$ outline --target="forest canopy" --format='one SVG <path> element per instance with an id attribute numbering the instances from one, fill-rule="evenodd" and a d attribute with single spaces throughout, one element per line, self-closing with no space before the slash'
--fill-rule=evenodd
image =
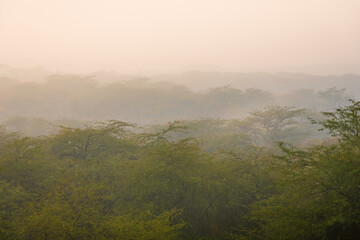
<path id="1" fill-rule="evenodd" d="M 29 137 L 20 133 L 10 132 L 4 127 L 0 128 L 0 239 L 217 239 L 358 239 L 360 235 L 360 140 L 359 136 L 360 116 L 360 103 L 352 99 L 347 105 L 330 112 L 324 112 L 322 118 L 307 120 L 308 112 L 303 109 L 273 105 L 251 113 L 248 118 L 227 120 L 212 119 L 177 121 L 164 124 L 140 126 L 116 120 L 86 123 L 78 127 L 57 126 L 57 131 L 45 136 Z M 318 128 L 326 133 L 316 132 Z"/>

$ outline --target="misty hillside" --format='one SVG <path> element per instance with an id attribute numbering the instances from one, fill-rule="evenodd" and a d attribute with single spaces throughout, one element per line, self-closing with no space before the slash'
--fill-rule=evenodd
<path id="1" fill-rule="evenodd" d="M 129 75 L 119 74 L 114 71 L 99 71 L 80 74 L 83 76 L 90 76 L 95 80 L 102 84 L 124 81 L 147 79 L 152 82 L 169 82 L 185 86 L 194 91 L 203 91 L 212 88 L 230 85 L 235 88 L 241 89 L 252 88 L 257 88 L 271 91 L 275 93 L 284 93 L 298 89 L 307 89 L 322 90 L 333 87 L 340 88 L 346 88 L 349 93 L 355 94 L 360 92 L 360 75 L 350 73 L 341 75 L 317 75 L 302 73 L 289 73 L 285 72 L 271 73 L 262 72 L 244 73 L 228 72 L 206 71 L 190 71 L 174 74 L 137 75 Z M 13 79 L 20 82 L 43 82 L 47 81 L 48 77 L 54 75 L 69 75 L 69 73 L 54 71 L 50 71 L 42 67 L 26 68 L 16 68 L 5 65 L 0 65 L 0 78 L 6 78 Z"/>
<path id="2" fill-rule="evenodd" d="M 230 85 L 235 88 L 243 89 L 246 88 L 258 88 L 264 90 L 269 90 L 275 93 L 285 93 L 292 90 L 303 89 L 309 89 L 322 90 L 333 87 L 340 88 L 346 88 L 350 92 L 354 94 L 360 92 L 360 76 L 355 74 L 337 75 L 315 75 L 299 73 L 288 73 L 284 72 L 274 73 L 259 72 L 253 73 L 237 73 L 215 72 L 206 72 L 195 71 L 178 74 L 157 75 L 152 78 L 161 81 L 169 81 L 184 85 L 195 90 L 205 90 L 209 88 Z"/>
<path id="3" fill-rule="evenodd" d="M 244 117 L 250 112 L 268 105 L 275 105 L 292 106 L 321 111 L 332 110 L 347 103 L 348 98 L 358 98 L 360 91 L 360 76 L 355 75 L 331 76 L 320 76 L 301 74 L 280 73 L 276 74 L 264 73 L 236 73 L 200 72 L 190 72 L 173 75 L 160 75 L 148 77 L 140 76 L 123 76 L 110 72 L 104 72 L 82 75 L 50 73 L 41 68 L 29 70 L 17 70 L 13 68 L 6 70 L 3 66 L 0 78 L 0 116 L 2 120 L 16 116 L 55 119 L 101 120 L 112 119 L 141 123 L 165 122 L 180 119 L 218 118 L 225 119 Z"/>

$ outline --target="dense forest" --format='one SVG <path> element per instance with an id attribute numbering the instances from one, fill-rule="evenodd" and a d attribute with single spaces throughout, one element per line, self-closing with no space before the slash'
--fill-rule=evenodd
<path id="1" fill-rule="evenodd" d="M 115 120 L 106 121 L 58 120 L 15 118 L 5 121 L 0 129 L 0 239 L 160 239 L 227 239 L 231 240 L 284 239 L 312 240 L 329 239 L 360 239 L 360 102 L 351 99 L 344 105 L 344 91 L 337 89 L 329 89 L 341 95 L 330 94 L 331 99 L 322 106 L 326 109 L 336 106 L 334 110 L 321 112 L 312 109 L 275 105 L 271 105 L 251 111 L 245 118 L 207 118 L 196 120 L 181 120 L 164 123 L 139 125 L 135 123 Z M 252 95 L 254 99 L 261 97 L 272 103 L 272 94 L 256 90 L 241 91 L 228 87 L 214 89 L 200 96 L 183 88 L 156 92 L 160 106 L 177 105 L 172 99 L 189 98 L 189 103 L 185 104 L 189 109 L 196 108 L 192 101 L 207 98 L 215 99 L 208 111 L 219 111 L 225 105 L 233 110 L 242 104 L 257 104 L 253 100 L 241 101 L 242 97 Z M 97 98 L 86 104 L 105 103 L 110 95 L 118 90 L 117 84 L 100 90 L 107 92 L 102 99 Z M 64 99 L 60 86 L 55 86 L 58 95 L 48 92 L 52 99 Z M 127 103 L 121 106 L 109 104 L 105 110 L 100 105 L 97 111 L 122 109 Z M 39 96 L 46 96 L 43 91 L 40 95 L 32 94 L 31 100 L 40 103 L 34 105 L 42 111 Z M 76 114 L 83 109 L 84 99 L 78 99 Z M 315 92 L 318 99 L 326 99 L 326 91 Z M 29 90 L 40 91 L 43 85 L 33 84 Z M 70 91 L 88 94 L 87 89 L 75 89 Z M 150 105 L 143 108 L 153 112 L 156 106 Z M 122 97 L 131 90 L 125 89 L 118 97 Z M 146 98 L 146 90 L 140 89 L 143 94 L 137 95 Z M 175 111 L 183 112 L 180 103 Z M 27 98 L 24 93 L 15 96 Z M 239 103 L 234 105 L 234 99 L 239 99 Z M 30 104 L 22 107 L 25 112 Z"/>

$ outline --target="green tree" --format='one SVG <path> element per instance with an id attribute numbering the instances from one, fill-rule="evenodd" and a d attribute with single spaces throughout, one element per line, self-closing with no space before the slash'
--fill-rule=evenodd
<path id="1" fill-rule="evenodd" d="M 112 150 L 115 151 L 114 144 L 119 143 L 119 140 L 124 139 L 129 133 L 126 128 L 134 126 L 128 123 L 117 121 L 109 121 L 107 122 L 99 122 L 81 129 L 82 128 L 77 128 L 61 127 L 61 131 L 53 139 L 54 143 L 51 148 L 52 152 L 61 158 L 71 158 L 75 160 L 84 160 L 105 154 Z M 120 146 L 117 146 L 119 151 Z"/>
<path id="2" fill-rule="evenodd" d="M 259 221 L 263 223 L 262 234 L 263 239 L 358 239 L 360 235 L 360 151 L 360 145 L 355 130 L 357 129 L 360 115 L 358 102 L 352 101 L 352 105 L 340 108 L 333 113 L 324 113 L 329 119 L 319 122 L 334 135 L 342 137 L 341 142 L 330 145 L 317 146 L 306 151 L 285 145 L 281 145 L 284 154 L 277 157 L 273 163 L 274 179 L 279 189 L 279 193 L 262 202 L 255 204 L 255 215 Z"/>
<path id="3" fill-rule="evenodd" d="M 351 99 L 349 101 L 351 105 L 340 107 L 334 112 L 326 112 L 322 113 L 327 117 L 327 119 L 319 122 L 323 127 L 323 128 L 319 130 L 327 130 L 334 136 L 338 136 L 347 141 L 356 140 L 358 141 L 360 138 L 360 101 L 356 101 Z"/>

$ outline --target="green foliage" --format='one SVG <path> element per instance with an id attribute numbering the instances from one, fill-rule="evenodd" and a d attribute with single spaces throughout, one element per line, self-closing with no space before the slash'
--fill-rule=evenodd
<path id="1" fill-rule="evenodd" d="M 339 136 L 345 140 L 359 140 L 360 136 L 360 101 L 350 100 L 351 105 L 343 107 L 338 108 L 335 112 L 324 112 L 323 114 L 329 118 L 319 123 L 326 129 L 330 131 L 333 136 Z"/>
<path id="2" fill-rule="evenodd" d="M 119 144 L 119 140 L 121 140 L 128 136 L 127 127 L 131 127 L 132 125 L 124 122 L 116 121 L 110 121 L 106 122 L 99 122 L 92 126 L 88 126 L 83 129 L 79 128 L 75 128 L 61 127 L 60 133 L 56 135 L 54 139 L 53 138 L 54 143 L 51 148 L 53 153 L 57 155 L 61 158 L 71 158 L 75 160 L 85 160 L 90 157 L 91 158 L 102 156 L 110 151 L 115 151 L 115 146 L 113 145 Z"/>
<path id="3" fill-rule="evenodd" d="M 155 216 L 149 212 L 145 212 L 138 216 L 133 216 L 129 215 L 125 216 L 115 216 L 106 220 L 98 229 L 101 234 L 99 239 L 139 239 L 150 240 L 154 239 L 165 240 L 169 240 L 178 239 L 178 230 L 182 228 L 186 224 L 182 223 L 173 223 L 174 219 L 176 219 L 182 212 L 178 210 L 168 210 L 157 216 Z"/>
<path id="4" fill-rule="evenodd" d="M 263 224 L 262 231 L 263 239 L 358 239 L 360 235 L 360 163 L 359 140 L 353 141 L 353 137 L 357 138 L 353 131 L 358 125 L 359 113 L 358 109 L 359 103 L 352 100 L 352 105 L 338 109 L 333 113 L 324 113 L 330 118 L 321 122 L 324 128 L 329 130 L 335 135 L 343 137 L 341 143 L 328 146 L 318 146 L 305 151 L 282 145 L 283 155 L 277 157 L 273 164 L 273 168 L 277 169 L 277 173 L 274 178 L 277 184 L 280 193 L 254 205 L 254 216 Z"/>
<path id="5" fill-rule="evenodd" d="M 297 143 L 304 140 L 304 134 L 295 130 L 301 126 L 303 110 L 276 106 L 254 113 L 247 120 L 230 120 L 206 119 L 195 121 L 177 121 L 162 125 L 139 128 L 125 122 L 113 121 L 92 123 L 82 128 L 62 127 L 58 133 L 48 137 L 32 138 L 0 131 L 0 239 L 115 239 L 160 239 L 205 239 L 209 240 L 222 239 L 240 240 L 305 239 L 313 240 L 360 239 L 360 142 L 358 138 L 359 112 L 359 102 L 352 101 L 350 106 L 342 107 L 331 113 L 325 113 L 326 119 L 319 123 L 340 140 L 303 148 Z M 254 146 L 252 131 L 262 135 L 267 142 L 263 147 Z M 288 140 L 294 138 L 302 140 L 281 143 L 276 148 L 273 142 Z"/>

